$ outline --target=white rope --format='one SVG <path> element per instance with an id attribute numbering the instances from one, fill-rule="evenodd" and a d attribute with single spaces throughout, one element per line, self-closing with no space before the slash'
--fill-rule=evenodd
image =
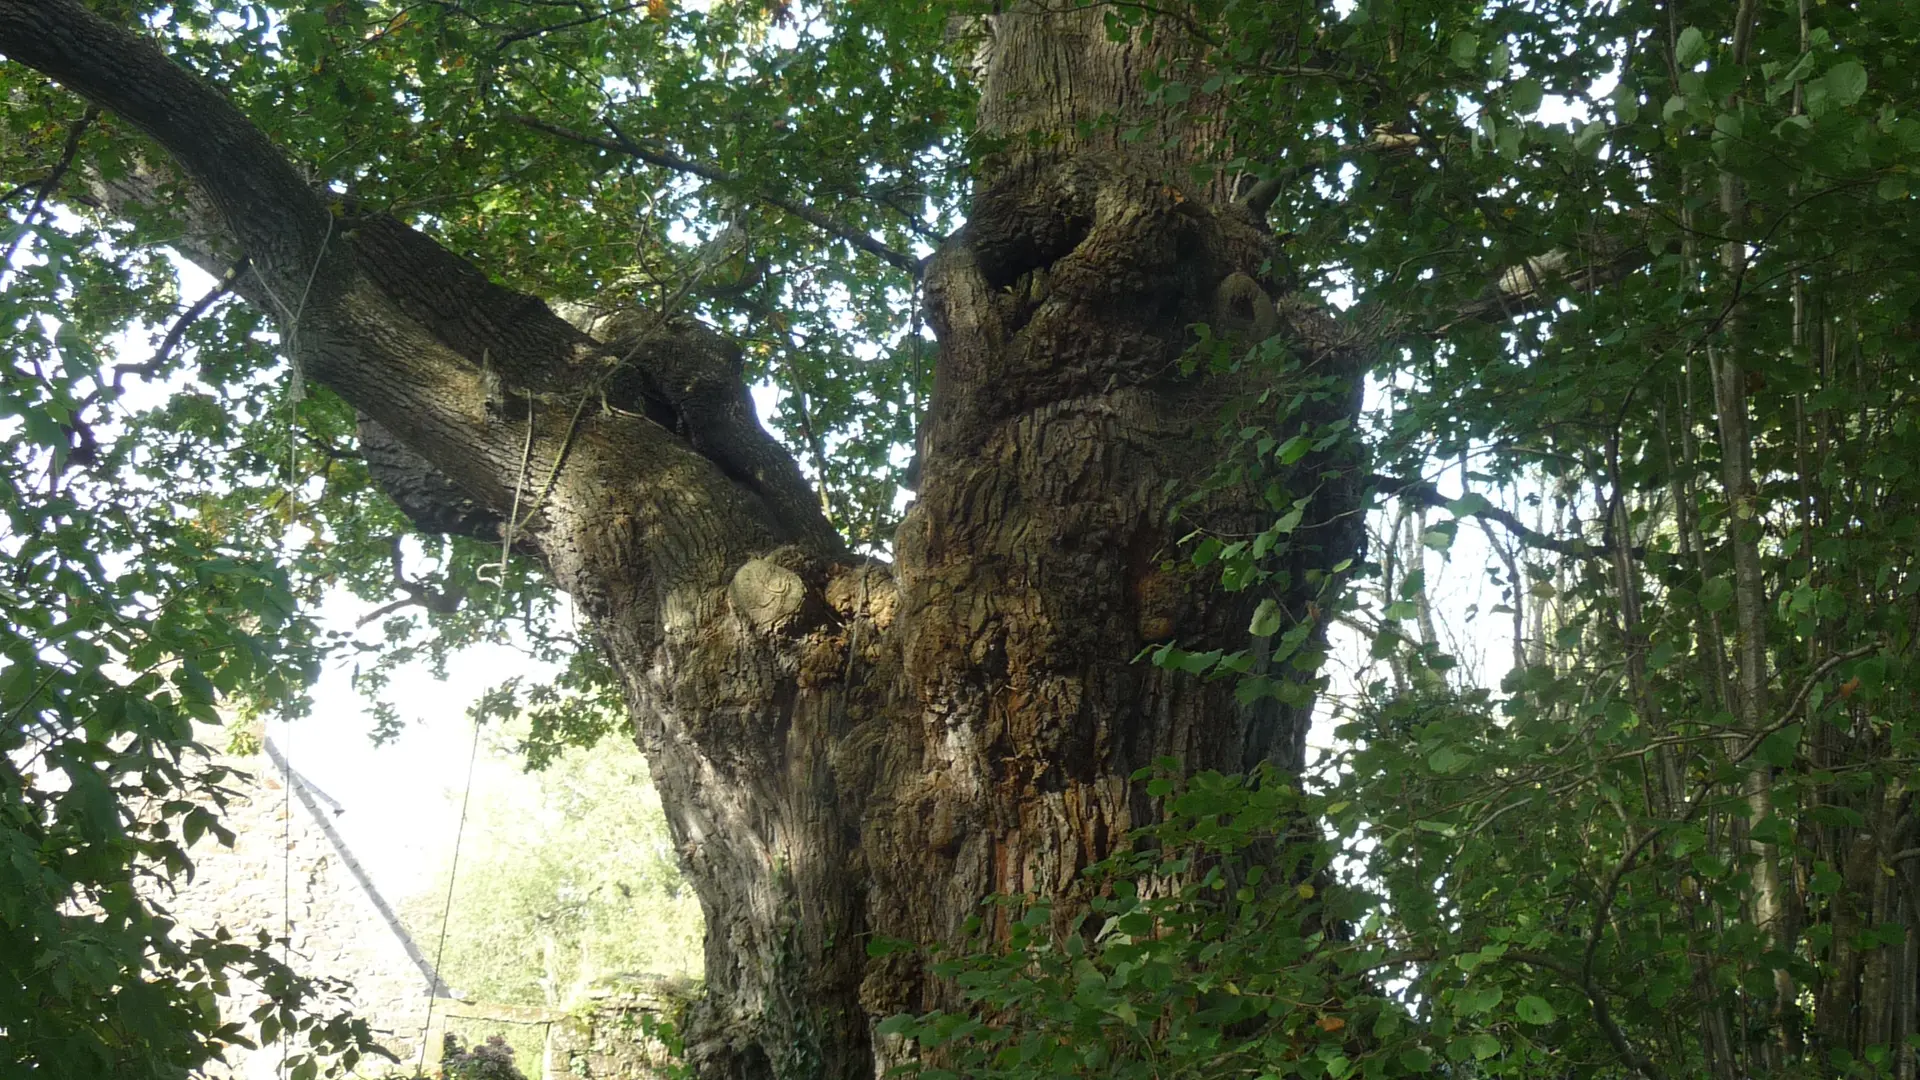
<path id="1" fill-rule="evenodd" d="M 423 1073 L 430 1042 L 432 1017 L 438 990 L 443 984 L 443 962 L 460 853 L 469 806 L 481 727 L 481 714 L 476 710 L 474 718 L 474 728 L 465 785 L 450 866 L 446 895 L 443 904 L 443 915 L 433 967 L 434 976 L 429 985 L 426 1015 L 422 1030 L 422 1042 L 417 1074 Z"/>

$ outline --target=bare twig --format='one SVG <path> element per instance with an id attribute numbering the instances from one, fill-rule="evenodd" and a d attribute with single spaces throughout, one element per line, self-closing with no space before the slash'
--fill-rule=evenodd
<path id="1" fill-rule="evenodd" d="M 1464 515 L 1500 524 L 1529 546 L 1577 558 L 1602 558 L 1604 553 L 1581 539 L 1564 539 L 1541 532 L 1527 525 L 1511 512 L 1494 505 Z M 1389 496 L 1410 499 L 1421 505 L 1436 508 L 1449 508 L 1454 501 L 1449 499 L 1433 484 L 1424 480 L 1394 477 L 1376 473 L 1368 475 L 1366 482 Z"/>
<path id="2" fill-rule="evenodd" d="M 531 117 L 521 116 L 514 119 L 521 125 L 570 141 L 625 155 L 650 164 L 722 184 L 751 186 L 742 177 L 730 171 L 689 159 L 663 147 L 645 145 L 612 127 L 613 137 L 597 136 Z M 755 190 L 756 198 L 917 278 L 924 272 L 924 262 L 887 246 L 863 231 L 841 223 L 805 203 L 763 190 Z"/>
<path id="3" fill-rule="evenodd" d="M 1418 134 L 1394 132 L 1384 128 L 1376 131 L 1368 141 L 1315 154 L 1307 161 L 1284 167 L 1271 176 L 1258 182 L 1241 197 L 1240 201 L 1257 215 L 1264 215 L 1287 186 L 1307 174 L 1344 163 L 1369 154 L 1393 155 L 1412 151 L 1423 142 Z"/>

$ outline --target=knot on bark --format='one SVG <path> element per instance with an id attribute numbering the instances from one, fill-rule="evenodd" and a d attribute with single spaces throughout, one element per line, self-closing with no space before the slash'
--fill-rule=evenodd
<path id="1" fill-rule="evenodd" d="M 1216 286 L 1212 300 L 1211 324 L 1216 335 L 1241 337 L 1249 341 L 1263 341 L 1280 330 L 1280 320 L 1274 301 L 1251 275 L 1241 271 L 1233 271 Z"/>
<path id="2" fill-rule="evenodd" d="M 728 587 L 728 598 L 733 611 L 759 634 L 770 635 L 792 628 L 807 605 L 808 589 L 800 574 L 769 559 L 755 558 L 744 563 L 736 573 Z"/>

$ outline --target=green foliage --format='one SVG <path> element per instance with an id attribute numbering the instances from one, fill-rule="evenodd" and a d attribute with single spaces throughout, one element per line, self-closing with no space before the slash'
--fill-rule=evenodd
<path id="1" fill-rule="evenodd" d="M 297 1011 L 307 985 L 281 971 L 266 946 L 174 936 L 163 906 L 166 880 L 189 872 L 183 843 L 215 827 L 221 776 L 195 766 L 189 722 L 214 722 L 218 705 L 295 710 L 321 662 L 350 662 L 390 730 L 397 716 L 377 699 L 393 667 L 515 632 L 549 658 L 577 658 L 553 687 L 518 689 L 536 716 L 528 747 L 542 759 L 606 733 L 606 675 L 556 614 L 550 588 L 524 561 L 475 542 L 418 537 L 370 483 L 352 448 L 353 415 L 325 391 L 303 395 L 278 365 L 257 313 L 188 288 L 160 246 L 179 234 L 164 206 L 110 221 L 89 192 L 91 179 L 123 176 L 151 151 L 118 117 L 96 114 L 24 67 L 0 65 L 0 493 L 6 575 L 0 586 L 0 996 L 0 1060 L 54 1076 L 176 1076 L 245 1037 L 220 1023 L 210 1004 L 237 977 L 270 983 L 280 1008 L 258 1019 L 354 1057 L 365 1035 Z M 931 371 L 906 311 L 907 277 L 772 207 L 768 196 L 807 203 L 903 252 L 951 230 L 971 98 L 957 84 L 938 12 L 918 5 L 865 4 L 825 11 L 755 3 L 610 5 L 605 11 L 501 0 L 443 4 L 203 2 L 98 4 L 216 82 L 321 186 L 419 225 L 509 283 L 553 299 L 707 317 L 738 333 L 751 377 L 780 387 L 776 424 L 819 475 L 833 516 L 856 540 L 879 541 L 891 530 L 897 445 L 910 441 Z M 601 137 L 611 131 L 709 165 L 721 179 L 687 176 L 528 126 L 524 118 Z M 308 614 L 332 590 L 393 608 L 364 636 L 323 633 Z"/>
<path id="2" fill-rule="evenodd" d="M 643 758 L 630 742 L 615 739 L 590 750 L 568 749 L 537 775 L 538 798 L 523 801 L 501 791 L 479 801 L 467 835 L 483 838 L 460 855 L 441 971 L 443 978 L 465 996 L 494 1003 L 570 1007 L 581 1002 L 586 991 L 635 975 L 698 976 L 702 920 L 696 898 L 680 876 L 672 842 Z M 447 892 L 444 875 L 437 884 L 402 904 L 402 914 L 420 941 L 438 941 Z"/>
<path id="3" fill-rule="evenodd" d="M 189 870 L 184 848 L 219 825 L 227 775 L 198 756 L 191 725 L 217 723 L 222 700 L 296 700 L 316 660 L 316 631 L 297 610 L 313 568 L 278 551 L 293 500 L 270 498 L 259 484 L 268 466 L 236 436 L 267 424 L 243 376 L 188 390 L 156 408 L 130 408 L 98 347 L 126 321 L 161 322 L 173 295 L 164 261 L 92 226 L 31 212 L 9 230 L 9 263 L 0 270 L 0 335 L 8 343 L 0 381 L 0 545 L 8 564 L 0 595 L 0 995 L 0 1066 L 51 1076 L 175 1076 L 249 1040 L 246 1029 L 221 1022 L 215 999 L 238 979 L 254 983 L 273 1001 L 252 1019 L 254 1038 L 296 1037 L 292 1069 L 311 1076 L 324 1055 L 352 1063 L 372 1047 L 365 1024 L 315 1011 L 327 988 L 287 971 L 272 944 L 188 933 L 168 916 L 166 883 Z M 43 88 L 14 88 L 18 107 L 6 123 L 85 133 L 92 125 Z M 31 139 L 8 144 L 6 167 L 14 171 L 39 148 Z M 208 373 L 237 360 L 207 353 Z M 243 334 L 251 319 L 221 320 Z"/>
<path id="4" fill-rule="evenodd" d="M 1382 913 L 1395 899 L 1343 881 L 1332 863 L 1337 850 L 1306 823 L 1331 805 L 1324 796 L 1304 796 L 1271 773 L 1247 778 L 1202 774 L 1183 781 L 1165 771 L 1145 784 L 1167 813 L 1164 822 L 1135 832 L 1131 847 L 1087 871 L 1088 911 L 1065 918 L 1044 902 L 999 901 L 974 924 L 990 947 L 977 955 L 938 961 L 934 968 L 954 981 L 965 1009 L 888 1019 L 878 1029 L 916 1044 L 932 1067 L 915 1070 L 922 1077 L 1328 1077 L 1426 1076 L 1440 1069 L 1458 1076 L 1539 1076 L 1555 1063 L 1563 1025 L 1553 1002 L 1536 994 L 1510 992 L 1504 969 L 1517 959 L 1501 944 L 1446 956 L 1413 985 L 1392 977 L 1410 968 L 1405 943 Z M 877 942 L 870 953 L 904 947 Z"/>
<path id="5" fill-rule="evenodd" d="M 1909 1075 L 1917 877 L 1915 595 L 1920 592 L 1919 333 L 1920 36 L 1908 3 L 1197 0 L 1109 6 L 1109 31 L 1192 34 L 1195 56 L 1148 79 L 1168 109 L 1226 107 L 1224 139 L 1198 171 L 1238 174 L 1286 242 L 1267 278 L 1328 302 L 1370 371 L 1378 410 L 1357 430 L 1331 418 L 1348 392 L 1275 344 L 1199 339 L 1192 372 L 1272 372 L 1269 390 L 1225 418 L 1223 463 L 1193 502 L 1190 562 L 1250 601 L 1245 650 L 1153 649 L 1151 660 L 1301 707 L 1326 684 L 1320 635 L 1338 621 L 1361 627 L 1379 664 L 1342 708 L 1340 753 L 1303 795 L 1274 780 L 1155 780 L 1173 815 L 1091 878 L 1091 915 L 999 907 L 980 926 L 999 951 L 946 962 L 978 1013 L 897 1021 L 951 1071 L 1320 1075 Z M 375 694 L 391 665 L 518 629 L 547 655 L 581 657 L 555 686 L 502 688 L 497 709 L 532 708 L 528 750 L 544 762 L 610 731 L 606 682 L 529 566 L 480 544 L 412 539 L 349 449 L 354 418 L 337 399 L 293 393 L 254 314 L 218 299 L 196 318 L 161 244 L 176 232 L 161 210 L 126 223 L 100 220 L 83 178 L 124 174 L 146 150 L 123 126 L 14 66 L 1 67 L 0 468 L 8 574 L 0 582 L 0 1060 L 57 1075 L 178 1075 L 240 1038 L 207 1004 L 234 977 L 272 988 L 262 1037 L 293 1028 L 351 1056 L 360 1033 L 297 1008 L 302 991 L 263 945 L 172 937 L 162 887 L 221 799 L 219 772 L 195 765 L 189 727 L 226 702 L 295 709 L 319 662 L 352 656 Z M 896 251 L 919 253 L 953 228 L 972 156 L 966 62 L 938 4 L 246 3 L 103 3 L 224 87 L 319 185 L 417 224 L 509 283 L 552 299 L 710 318 L 744 342 L 749 377 L 776 387 L 776 423 L 856 542 L 885 543 L 902 459 L 931 381 L 905 274 L 776 208 L 802 201 Z M 588 899 L 629 881 L 583 852 L 628 850 L 628 871 L 665 866 L 657 824 L 574 814 L 580 846 L 480 870 L 489 919 L 455 941 L 538 942 L 549 919 L 557 957 L 613 949 Z M 1480 685 L 1440 647 L 1427 571 L 1482 524 L 1503 535 L 1525 515 L 1538 527 L 1496 547 L 1515 670 Z M 1411 480 L 1444 465 L 1459 497 L 1408 498 L 1367 563 L 1326 565 L 1312 526 L 1318 492 L 1380 471 Z M 385 619 L 377 641 L 329 637 L 305 613 L 329 589 L 384 604 L 408 586 L 459 603 Z M 1202 528 L 1208 495 L 1249 484 L 1268 493 L 1261 520 L 1245 533 Z M 500 998 L 538 1001 L 579 975 L 571 958 L 539 985 L 474 968 Z M 610 135 L 702 164 L 696 177 L 597 145 Z M 1305 581 L 1321 600 L 1291 611 L 1278 598 Z"/>
<path id="6" fill-rule="evenodd" d="M 1356 347 L 1377 349 L 1367 424 L 1352 434 L 1301 423 L 1288 359 L 1203 337 L 1192 364 L 1220 371 L 1280 361 L 1268 400 L 1240 404 L 1224 429 L 1221 483 L 1273 476 L 1281 487 L 1265 531 L 1190 536 L 1189 561 L 1231 591 L 1351 571 L 1359 586 L 1303 612 L 1258 605 L 1245 649 L 1190 652 L 1171 642 L 1143 655 L 1177 671 L 1239 680 L 1248 701 L 1276 691 L 1265 652 L 1290 662 L 1295 704 L 1325 680 L 1311 627 L 1336 621 L 1364 633 L 1372 661 L 1337 708 L 1339 743 L 1297 811 L 1330 834 L 1307 865 L 1341 867 L 1353 939 L 1383 950 L 1363 988 L 1328 978 L 1321 953 L 1302 953 L 1284 975 L 1341 999 L 1386 986 L 1447 1074 L 1714 1076 L 1892 1075 L 1909 1069 L 1920 1039 L 1910 947 L 1920 923 L 1913 662 L 1920 494 L 1913 477 L 1919 215 L 1908 184 L 1920 160 L 1920 44 L 1907 4 L 1754 4 L 1751 31 L 1732 26 L 1736 5 L 1370 2 L 1341 7 L 1224 1 L 1171 8 L 1201 55 L 1151 80 L 1171 108 L 1225 94 L 1234 131 L 1211 165 L 1272 188 L 1291 278 L 1337 307 Z M 1018 916 L 987 921 L 989 950 L 954 965 L 972 1012 L 894 1024 L 930 1044 L 934 1074 L 1329 1072 L 1311 1047 L 1268 1061 L 1221 1034 L 1209 1060 L 1186 1043 L 1193 996 L 1097 997 L 1122 988 L 1096 922 Z M 1501 563 L 1489 569 L 1512 625 L 1513 672 L 1484 678 L 1446 653 L 1437 631 L 1431 561 L 1458 575 L 1462 540 L 1483 526 Z M 1326 566 L 1303 531 L 1314 489 L 1365 469 L 1405 479 L 1378 484 L 1400 498 L 1366 564 Z M 1224 971 L 1244 990 L 1242 956 L 1268 948 L 1265 923 L 1235 924 L 1204 964 L 1182 926 L 1212 909 L 1191 891 L 1154 894 L 1194 980 Z M 1157 879 L 1149 866 L 1106 864 L 1094 880 L 1096 918 Z M 1338 1051 L 1344 1067 L 1391 1076 L 1381 1036 Z M 1322 889 L 1300 854 L 1254 863 Z M 1109 28 L 1144 30 L 1159 9 L 1116 5 Z M 1439 467 L 1449 491 L 1418 482 Z M 1302 936 L 1276 913 L 1279 939 Z"/>

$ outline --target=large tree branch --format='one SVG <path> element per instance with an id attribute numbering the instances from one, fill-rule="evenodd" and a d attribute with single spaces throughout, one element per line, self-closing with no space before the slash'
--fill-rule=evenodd
<path id="1" fill-rule="evenodd" d="M 1450 318 L 1430 331 L 1430 336 L 1440 337 L 1464 323 L 1498 323 L 1547 308 L 1569 293 L 1589 293 L 1624 278 L 1651 260 L 1651 250 L 1642 243 L 1620 244 L 1615 250 L 1582 254 L 1563 249 L 1552 250 L 1500 271 L 1476 299 L 1450 313 Z"/>
<path id="2" fill-rule="evenodd" d="M 728 566 L 758 547 L 788 539 L 825 552 L 841 547 L 792 461 L 755 422 L 729 346 L 704 326 L 655 325 L 615 352 L 557 317 L 541 300 L 496 285 L 477 269 L 409 226 L 312 191 L 265 137 L 216 91 L 138 36 L 109 25 L 75 0 L 0 0 L 0 53 L 38 69 L 147 132 L 177 162 L 205 202 L 177 207 L 193 233 L 179 242 L 201 265 L 226 266 L 242 255 L 250 265 L 235 291 L 279 321 L 287 353 L 311 377 L 359 409 L 484 512 L 501 515 L 535 486 L 541 491 L 519 528 L 557 564 L 633 556 L 598 548 L 581 554 L 578 532 L 598 528 L 609 504 L 625 507 L 619 534 L 652 563 L 650 575 L 664 591 L 711 588 Z M 111 197 L 152 205 L 164 182 L 152 173 L 120 182 Z"/>
<path id="3" fill-rule="evenodd" d="M 312 273 L 323 249 L 329 215 L 317 196 L 267 138 L 204 80 L 165 59 L 149 41 L 105 21 L 74 0 L 0 0 L 0 52 L 49 76 L 154 137 L 200 189 L 210 197 L 238 241 L 276 287 Z"/>
<path id="4" fill-rule="evenodd" d="M 1621 232 L 1606 234 L 1582 249 L 1555 248 L 1506 267 L 1480 270 L 1486 283 L 1476 297 L 1454 308 L 1432 312 L 1425 310 L 1393 310 L 1372 298 L 1346 311 L 1341 321 L 1358 337 L 1390 345 L 1440 339 L 1456 329 L 1472 324 L 1497 325 L 1525 315 L 1546 311 L 1570 295 L 1590 294 L 1627 277 L 1650 261 L 1653 254 L 1641 235 Z M 1630 210 L 1623 216 L 1629 221 L 1644 222 L 1645 214 Z"/>
<path id="5" fill-rule="evenodd" d="M 359 425 L 360 452 L 370 475 L 412 523 L 423 532 L 470 537 L 495 542 L 499 540 L 505 516 L 479 504 L 422 456 L 412 451 L 373 420 L 362 415 Z"/>

